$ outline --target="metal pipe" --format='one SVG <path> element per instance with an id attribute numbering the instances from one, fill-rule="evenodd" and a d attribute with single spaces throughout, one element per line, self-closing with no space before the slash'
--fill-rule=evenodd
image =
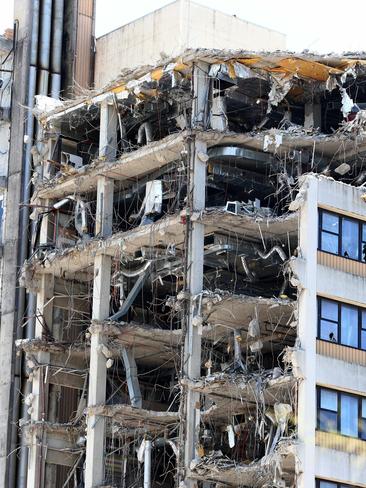
<path id="1" fill-rule="evenodd" d="M 122 350 L 122 357 L 124 364 L 126 373 L 126 377 L 129 395 L 132 407 L 137 408 L 142 408 L 142 397 L 139 383 L 138 379 L 138 375 L 137 366 L 133 354 L 131 350 L 124 347 Z"/>
<path id="2" fill-rule="evenodd" d="M 287 258 L 286 255 L 283 250 L 280 246 L 275 246 L 269 250 L 266 254 L 261 251 L 258 249 L 256 249 L 256 251 L 261 258 L 265 260 L 269 258 L 273 253 L 277 252 L 282 261 L 286 261 Z"/>
<path id="3" fill-rule="evenodd" d="M 32 7 L 32 32 L 31 37 L 30 58 L 30 62 L 31 66 L 36 67 L 37 65 L 38 54 L 39 22 L 40 4 L 40 0 L 33 0 Z"/>
<path id="4" fill-rule="evenodd" d="M 61 87 L 61 75 L 56 73 L 52 73 L 51 75 L 51 79 L 50 94 L 52 98 L 54 98 L 58 99 L 60 95 Z"/>
<path id="5" fill-rule="evenodd" d="M 137 280 L 133 287 L 129 293 L 120 310 L 111 316 L 108 320 L 117 321 L 123 316 L 127 313 L 138 294 L 141 290 L 143 286 L 145 281 L 150 274 L 148 270 L 145 273 L 140 275 Z"/>
<path id="6" fill-rule="evenodd" d="M 51 33 L 52 11 L 52 0 L 42 0 L 40 22 L 40 31 L 39 54 L 39 58 L 38 63 L 41 69 L 48 71 L 50 64 L 50 53 L 51 49 L 50 45 L 51 39 Z"/>
<path id="7" fill-rule="evenodd" d="M 136 270 L 127 270 L 121 269 L 119 273 L 124 276 L 130 278 L 139 276 L 145 272 L 150 267 L 151 263 L 151 261 L 147 261 L 142 267 Z"/>
<path id="8" fill-rule="evenodd" d="M 250 281 L 254 281 L 256 277 L 255 277 L 254 273 L 252 273 L 248 266 L 246 259 L 246 258 L 243 254 L 241 257 L 240 255 L 242 265 L 244 270 L 246 273 L 249 280 Z"/>
<path id="9" fill-rule="evenodd" d="M 52 39 L 51 62 L 51 72 L 54 74 L 61 74 L 62 47 L 63 24 L 64 10 L 64 0 L 53 0 L 52 25 Z"/>
<path id="10" fill-rule="evenodd" d="M 20 208 L 20 226 L 19 230 L 20 240 L 20 245 L 18 257 L 20 266 L 26 259 L 28 252 L 28 241 L 29 207 L 27 204 L 30 200 L 31 188 L 30 184 L 31 178 L 31 160 L 32 156 L 31 151 L 34 133 L 34 120 L 32 112 L 36 92 L 39 30 L 40 12 L 40 0 L 32 0 L 31 5 L 32 21 L 30 51 L 30 61 L 28 81 L 27 105 L 29 108 L 26 118 L 25 133 L 28 141 L 25 145 L 23 154 L 22 183 L 22 201 L 25 205 Z M 23 318 L 25 314 L 28 318 L 26 323 L 25 330 L 17 326 L 17 330 L 23 331 L 24 336 L 28 339 L 33 337 L 34 333 L 36 305 L 36 296 L 30 293 L 28 296 L 28 305 L 26 311 L 25 302 L 26 296 L 24 288 L 20 288 L 18 296 L 18 317 Z M 22 432 L 19 457 L 19 461 L 17 465 L 17 475 L 16 486 L 19 488 L 26 488 L 27 484 L 28 449 L 27 442 Z M 20 413 L 23 422 L 27 422 L 29 418 L 26 405 L 22 403 L 21 412 L 18 411 L 14 416 L 14 424 L 16 429 Z M 31 386 L 29 382 L 23 380 L 21 384 L 23 397 L 27 396 L 31 390 Z"/>
<path id="11" fill-rule="evenodd" d="M 151 460 L 152 448 L 152 444 L 151 440 L 146 440 L 144 454 L 144 488 L 151 488 Z"/>
<path id="12" fill-rule="evenodd" d="M 37 93 L 37 94 L 48 95 L 49 74 L 50 73 L 46 70 L 40 69 L 38 74 Z"/>

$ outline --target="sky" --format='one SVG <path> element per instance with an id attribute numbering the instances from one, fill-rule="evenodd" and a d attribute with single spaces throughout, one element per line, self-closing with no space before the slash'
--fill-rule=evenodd
<path id="1" fill-rule="evenodd" d="M 301 51 L 305 49 L 322 53 L 350 51 L 366 51 L 366 37 L 363 26 L 363 20 L 366 16 L 366 0 L 355 0 L 344 3 L 339 0 L 303 0 L 302 2 L 291 0 L 195 0 L 199 3 L 224 12 L 287 34 L 287 49 L 294 51 Z M 97 37 L 169 3 L 171 0 L 96 0 L 97 5 L 96 20 L 96 33 Z M 13 0 L 0 0 L 1 9 L 0 22 L 0 34 L 5 28 L 13 25 Z"/>

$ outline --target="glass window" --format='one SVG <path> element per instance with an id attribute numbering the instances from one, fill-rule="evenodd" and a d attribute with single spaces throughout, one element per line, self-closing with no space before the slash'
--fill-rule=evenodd
<path id="1" fill-rule="evenodd" d="M 358 327 L 359 329 L 358 320 L 358 311 L 356 307 L 346 305 L 342 305 L 341 310 L 341 343 L 345 345 L 354 347 L 358 348 Z"/>
<path id="2" fill-rule="evenodd" d="M 327 299 L 319 297 L 318 300 L 319 313 L 318 324 L 318 338 L 328 341 L 359 349 L 366 350 L 366 308 L 357 307 Z"/>
<path id="3" fill-rule="evenodd" d="M 356 486 L 342 483 L 338 483 L 329 481 L 321 480 L 317 480 L 316 485 L 317 488 L 357 488 Z"/>
<path id="4" fill-rule="evenodd" d="M 325 299 L 321 299 L 321 318 L 326 319 L 337 322 L 338 320 L 338 304 L 337 302 Z M 366 321 L 366 317 L 365 315 L 365 319 Z"/>
<path id="5" fill-rule="evenodd" d="M 356 221 L 344 218 L 342 218 L 342 245 L 341 254 L 342 256 L 354 259 L 359 259 L 359 223 Z"/>
<path id="6" fill-rule="evenodd" d="M 361 431 L 360 434 L 361 439 L 366 440 L 366 399 L 362 399 L 361 406 L 361 412 L 360 431 Z"/>
<path id="7" fill-rule="evenodd" d="M 357 397 L 343 394 L 341 396 L 341 407 L 340 430 L 341 434 L 354 437 L 358 437 L 358 408 L 359 402 Z"/>
<path id="8" fill-rule="evenodd" d="M 333 214 L 326 212 L 322 212 L 322 229 L 327 231 L 330 232 L 337 234 L 339 233 L 339 216 L 335 214 Z"/>
<path id="9" fill-rule="evenodd" d="M 320 400 L 319 423 L 319 429 L 329 432 L 337 432 L 338 414 L 338 397 L 337 393 L 331 390 L 325 389 L 320 389 Z"/>
<path id="10" fill-rule="evenodd" d="M 337 488 L 337 484 L 332 482 L 324 481 L 321 480 L 319 483 L 319 488 Z"/>
<path id="11" fill-rule="evenodd" d="M 361 349 L 366 350 L 366 330 L 361 330 L 361 343 L 360 347 Z"/>
<path id="12" fill-rule="evenodd" d="M 366 260 L 366 224 L 364 224 L 362 225 L 362 229 L 361 242 L 362 240 L 361 247 L 361 260 L 365 262 Z"/>
<path id="13" fill-rule="evenodd" d="M 342 435 L 366 440 L 366 398 L 359 396 L 332 390 L 326 388 L 318 387 L 318 428 L 323 431 L 328 432 L 336 432 Z"/>
<path id="14" fill-rule="evenodd" d="M 338 409 L 338 396 L 337 392 L 330 390 L 322 388 L 320 391 L 320 408 L 325 409 L 333 411 L 337 411 Z"/>
<path id="15" fill-rule="evenodd" d="M 363 221 L 331 213 L 320 209 L 319 214 L 320 229 L 319 230 L 319 244 L 320 250 L 345 257 L 346 258 L 366 262 L 366 225 Z"/>
<path id="16" fill-rule="evenodd" d="M 328 432 L 337 432 L 338 429 L 337 424 L 338 417 L 337 413 L 324 410 L 320 410 L 319 415 L 319 426 L 320 430 Z"/>
<path id="17" fill-rule="evenodd" d="M 333 342 L 339 342 L 338 335 L 338 323 L 334 322 L 330 322 L 325 320 L 321 320 L 320 325 L 320 339 L 321 339 Z"/>
<path id="18" fill-rule="evenodd" d="M 366 310 L 363 310 L 362 313 L 362 328 L 366 330 Z"/>
<path id="19" fill-rule="evenodd" d="M 338 254 L 338 235 L 331 234 L 324 232 L 322 232 L 321 237 L 321 250 L 335 254 Z"/>

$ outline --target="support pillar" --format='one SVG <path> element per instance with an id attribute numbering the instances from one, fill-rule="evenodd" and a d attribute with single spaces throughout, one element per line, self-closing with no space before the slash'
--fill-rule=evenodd
<path id="1" fill-rule="evenodd" d="M 318 211 L 317 207 L 318 193 L 318 183 L 315 178 L 310 180 L 306 200 L 300 211 L 300 249 L 304 267 L 301 278 L 301 289 L 299 293 L 299 311 L 298 336 L 301 348 L 299 352 L 300 356 L 299 361 L 303 380 L 299 382 L 298 401 L 298 434 L 299 442 L 300 474 L 298 482 L 298 488 L 315 488 L 315 442 L 316 420 L 317 416 L 316 407 L 316 348 L 317 326 L 317 300 L 316 296 L 317 284 L 317 232 L 313 231 L 318 228 Z"/>
<path id="2" fill-rule="evenodd" d="M 201 332 L 196 319 L 199 314 L 197 307 L 197 301 L 194 297 L 202 292 L 203 281 L 204 237 L 204 225 L 199 222 L 192 220 L 190 230 L 188 252 L 188 274 L 187 281 L 190 297 L 188 316 L 188 328 L 185 341 L 184 372 L 185 377 L 191 380 L 199 378 L 201 373 Z M 188 389 L 186 400 L 186 424 L 184 460 L 186 475 L 189 470 L 191 462 L 197 455 L 197 446 L 200 421 L 200 394 Z M 199 158 L 206 153 L 206 144 L 200 141 L 191 144 L 191 162 L 190 160 L 192 207 L 193 212 L 200 212 L 205 206 L 206 163 Z M 193 487 L 193 481 L 186 479 L 186 483 Z"/>
<path id="3" fill-rule="evenodd" d="M 107 178 L 103 176 L 99 176 L 97 184 L 97 205 L 96 212 L 95 235 L 101 237 L 106 237 L 112 235 L 113 211 L 114 180 Z"/>
<path id="4" fill-rule="evenodd" d="M 198 325 L 197 316 L 199 312 L 197 308 L 197 302 L 194 297 L 202 292 L 203 284 L 204 238 L 204 225 L 192 217 L 205 209 L 205 200 L 207 147 L 205 143 L 197 139 L 190 140 L 189 161 L 190 182 L 188 190 L 189 194 L 190 214 L 188 246 L 187 288 L 190 294 L 187 322 L 187 329 L 184 347 L 184 360 L 183 373 L 186 378 L 192 380 L 200 377 L 201 371 L 201 332 Z M 188 487 L 194 487 L 196 482 L 188 477 L 191 463 L 194 458 L 198 457 L 198 437 L 200 422 L 200 394 L 188 388 L 186 396 L 185 442 L 184 451 L 185 482 Z M 204 129 L 207 125 L 209 85 L 208 70 L 210 66 L 206 63 L 200 62 L 194 65 L 193 77 L 192 128 Z"/>
<path id="5" fill-rule="evenodd" d="M 99 150 L 99 157 L 108 160 L 115 160 L 117 153 L 117 124 L 118 120 L 116 108 L 113 104 L 108 103 L 108 100 L 104 100 L 101 104 L 100 109 L 100 127 Z"/>
<path id="6" fill-rule="evenodd" d="M 87 422 L 87 436 L 85 474 L 85 488 L 91 488 L 103 483 L 104 478 L 105 446 L 105 417 L 94 415 L 88 415 Z M 92 332 L 91 341 L 89 379 L 89 386 L 88 407 L 105 403 L 106 397 L 106 378 L 107 374 L 106 359 L 101 350 L 103 336 L 100 331 Z M 111 272 L 111 257 L 102 254 L 96 256 L 94 264 L 94 274 L 92 318 L 95 320 L 101 320 L 106 319 L 109 315 L 110 286 Z"/>
<path id="7" fill-rule="evenodd" d="M 316 102 L 310 102 L 305 104 L 304 127 L 306 129 L 312 129 L 321 128 L 321 107 L 320 103 Z"/>
<path id="8" fill-rule="evenodd" d="M 52 331 L 53 307 L 54 285 L 54 277 L 51 275 L 42 275 L 40 285 L 40 289 L 37 295 L 37 303 L 35 327 L 35 338 L 44 338 L 48 333 Z M 28 465 L 27 488 L 40 488 L 44 487 L 47 448 L 46 433 L 34 432 L 31 437 L 31 444 L 29 450 Z M 32 385 L 32 392 L 33 398 L 31 406 L 31 422 L 36 422 L 48 420 L 48 382 L 47 377 L 48 371 L 48 367 L 40 367 L 35 370 Z M 40 352 L 37 355 L 37 361 L 41 364 L 47 364 L 50 360 L 50 353 Z"/>

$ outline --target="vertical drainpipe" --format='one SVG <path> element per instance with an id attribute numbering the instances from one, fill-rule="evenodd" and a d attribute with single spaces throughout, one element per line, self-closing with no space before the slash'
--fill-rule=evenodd
<path id="1" fill-rule="evenodd" d="M 39 132 L 36 128 L 32 110 L 36 93 L 45 95 L 49 95 L 49 76 L 50 64 L 53 73 L 51 79 L 51 96 L 58 98 L 60 93 L 63 22 L 64 0 L 32 0 L 32 26 L 28 91 L 27 102 L 29 109 L 26 122 L 26 133 L 28 137 L 24 150 L 24 156 L 22 190 L 22 201 L 29 204 L 31 193 L 31 166 L 32 156 L 31 151 L 35 133 L 37 138 Z M 25 291 L 24 287 L 21 291 L 22 308 L 19 308 L 21 316 L 29 317 L 25 332 L 25 337 L 31 340 L 34 336 L 34 331 L 36 307 L 36 294 L 29 293 L 27 310 L 25 315 Z M 22 435 L 21 442 L 20 456 L 17 473 L 17 483 L 12 485 L 18 488 L 26 488 L 27 482 L 28 449 L 26 445 L 25 436 Z M 29 221 L 29 207 L 23 205 L 21 219 L 21 241 L 20 264 L 22 265 L 28 255 L 29 247 L 28 231 Z M 21 410 L 21 417 L 25 422 L 30 418 L 27 410 L 27 406 L 23 402 Z M 23 396 L 27 396 L 31 391 L 31 384 L 26 380 L 22 386 Z M 31 223 L 32 235 L 35 231 L 35 225 Z M 52 39 L 52 52 L 51 49 L 51 37 Z"/>
<path id="2" fill-rule="evenodd" d="M 152 447 L 152 441 L 150 440 L 146 440 L 144 455 L 144 488 L 151 488 L 151 467 Z"/>
<path id="3" fill-rule="evenodd" d="M 31 0 L 32 23 L 31 34 L 30 60 L 28 84 L 27 105 L 29 108 L 25 125 L 25 134 L 27 137 L 24 147 L 24 153 L 22 175 L 22 201 L 25 205 L 20 208 L 20 241 L 19 264 L 22 265 L 28 255 L 29 241 L 28 237 L 29 217 L 29 208 L 26 204 L 30 202 L 31 190 L 30 182 L 32 177 L 31 170 L 31 161 L 32 157 L 31 152 L 34 134 L 34 120 L 32 112 L 37 84 L 37 69 L 39 37 L 40 7 L 40 0 Z M 36 306 L 36 296 L 33 294 L 29 294 L 27 308 L 25 305 L 26 296 L 24 287 L 19 289 L 19 296 L 18 317 L 28 317 L 28 320 L 24 331 L 23 331 L 25 338 L 30 339 L 34 336 L 34 330 Z M 28 449 L 26 443 L 25 437 L 22 433 L 16 482 L 14 478 L 11 487 L 26 488 L 27 480 Z M 25 378 L 24 373 L 21 387 L 22 393 L 22 397 L 26 397 L 31 391 L 31 385 Z M 22 403 L 20 411 L 20 416 L 23 422 L 29 420 L 29 416 L 26 405 Z M 13 423 L 17 429 L 17 419 L 16 417 Z M 22 334 L 18 332 L 18 339 Z M 19 325 L 16 330 L 19 331 Z"/>
<path id="4" fill-rule="evenodd" d="M 51 40 L 52 16 L 52 0 L 42 0 L 41 4 L 40 19 L 40 36 L 38 50 L 38 59 L 39 71 L 37 91 L 37 94 L 48 95 L 49 70 L 50 66 Z"/>
<path id="5" fill-rule="evenodd" d="M 64 0 L 54 0 L 53 3 L 52 30 L 52 39 L 51 62 L 51 87 L 50 91 L 53 98 L 59 98 L 61 86 L 61 73 L 62 51 L 63 24 L 64 10 Z"/>

